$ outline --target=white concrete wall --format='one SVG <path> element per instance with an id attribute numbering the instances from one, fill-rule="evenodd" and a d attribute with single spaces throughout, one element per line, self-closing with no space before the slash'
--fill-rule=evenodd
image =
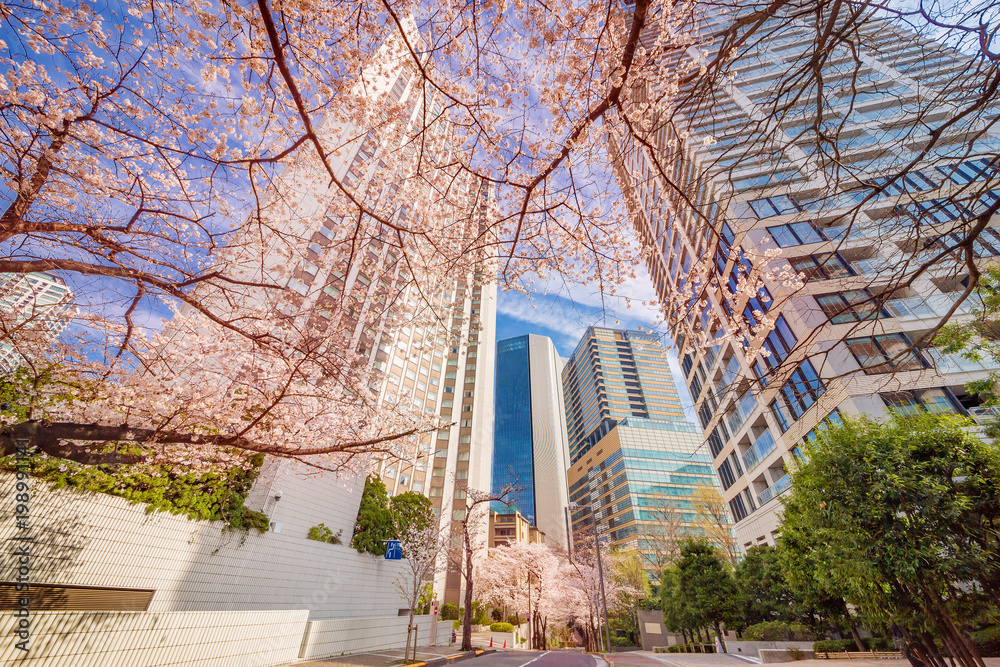
<path id="1" fill-rule="evenodd" d="M 29 652 L 25 653 L 16 647 L 13 636 L 18 620 L 11 614 L 0 615 L 0 664 L 30 667 L 181 667 L 267 667 L 296 660 L 309 611 L 189 612 L 38 612 L 31 615 Z"/>
<path id="2" fill-rule="evenodd" d="M 147 514 L 143 505 L 132 505 L 125 499 L 105 494 L 54 489 L 41 480 L 31 480 L 31 522 L 34 539 L 31 560 L 31 581 L 41 583 L 155 589 L 148 611 L 309 610 L 311 620 L 322 619 L 395 616 L 405 606 L 392 584 L 401 570 L 401 563 L 358 553 L 347 545 L 333 545 L 306 539 L 308 528 L 323 521 L 334 530 L 344 529 L 344 543 L 349 543 L 360 494 L 334 478 L 303 478 L 290 473 L 278 477 L 272 488 L 283 490 L 281 500 L 274 504 L 272 519 L 282 524 L 280 533 L 223 532 L 221 522 L 198 521 L 166 513 Z M 0 577 L 9 579 L 16 560 L 12 539 L 15 535 L 13 474 L 0 472 Z"/>
<path id="3" fill-rule="evenodd" d="M 315 659 L 386 648 L 403 648 L 406 644 L 408 615 L 388 618 L 368 619 L 349 619 L 309 622 L 298 656 L 302 659 Z M 452 625 L 450 621 L 432 621 L 430 616 L 415 616 L 415 623 L 418 627 L 417 646 L 429 646 L 432 625 L 436 625 L 435 645 L 446 645 L 450 642 Z"/>

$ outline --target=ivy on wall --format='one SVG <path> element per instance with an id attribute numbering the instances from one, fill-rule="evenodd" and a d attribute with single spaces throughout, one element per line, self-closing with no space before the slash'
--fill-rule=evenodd
<path id="1" fill-rule="evenodd" d="M 133 503 L 146 503 L 148 512 L 164 511 L 193 519 L 224 521 L 227 530 L 244 531 L 254 528 L 261 533 L 268 531 L 269 521 L 265 514 L 248 509 L 243 505 L 263 462 L 263 453 L 248 459 L 245 468 L 234 468 L 224 472 L 192 472 L 180 466 L 162 465 L 111 465 L 85 466 L 64 460 L 37 455 L 30 459 L 31 476 L 50 482 L 56 489 L 69 488 L 119 496 Z M 0 458 L 0 468 L 14 470 L 14 458 Z"/>

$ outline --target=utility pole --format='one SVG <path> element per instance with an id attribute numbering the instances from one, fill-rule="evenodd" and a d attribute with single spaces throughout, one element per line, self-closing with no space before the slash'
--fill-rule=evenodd
<path id="1" fill-rule="evenodd" d="M 567 537 L 567 541 L 568 555 L 569 561 L 572 565 L 572 537 L 570 515 L 570 509 L 568 505 L 565 509 L 565 516 Z"/>
<path id="2" fill-rule="evenodd" d="M 600 544 L 597 530 L 596 517 L 591 506 L 590 510 L 597 555 L 598 570 L 600 582 L 600 588 L 603 611 L 604 622 L 607 640 L 606 648 L 607 652 L 611 652 L 610 627 L 608 623 L 608 619 L 602 560 L 600 549 Z"/>

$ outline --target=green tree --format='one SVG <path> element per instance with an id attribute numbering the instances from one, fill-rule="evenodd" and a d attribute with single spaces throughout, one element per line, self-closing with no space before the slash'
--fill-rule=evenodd
<path id="1" fill-rule="evenodd" d="M 357 519 L 351 544 L 359 553 L 369 553 L 375 555 L 385 555 L 385 541 L 395 537 L 392 514 L 390 509 L 388 493 L 384 484 L 379 477 L 373 474 L 367 478 L 361 498 Z"/>
<path id="2" fill-rule="evenodd" d="M 802 604 L 788 583 L 776 547 L 760 545 L 749 548 L 743 559 L 735 568 L 735 575 L 737 594 L 738 628 L 744 627 L 767 621 L 781 621 L 790 622 L 799 620 L 802 609 Z"/>
<path id="3" fill-rule="evenodd" d="M 392 497 L 389 501 L 389 507 L 393 521 L 395 537 L 411 532 L 421 532 L 430 526 L 434 520 L 431 500 L 427 497 L 412 490 Z"/>
<path id="4" fill-rule="evenodd" d="M 966 430 L 967 422 L 953 416 L 925 414 L 893 415 L 883 423 L 869 418 L 845 418 L 842 425 L 827 427 L 805 451 L 807 461 L 793 472 L 793 491 L 782 501 L 785 505 L 782 547 L 793 561 L 798 556 L 813 560 L 812 572 L 827 590 L 843 590 L 847 598 L 873 626 L 897 625 L 907 638 L 909 650 L 930 666 L 945 667 L 938 645 L 965 667 L 982 667 L 982 661 L 969 637 L 968 627 L 989 603 L 997 604 L 1000 585 L 1000 453 Z"/>
<path id="5" fill-rule="evenodd" d="M 992 262 L 979 267 L 981 272 L 978 283 L 969 294 L 969 303 L 976 304 L 972 319 L 942 326 L 933 344 L 945 353 L 957 354 L 974 361 L 986 360 L 1000 362 L 1000 263 Z M 982 399 L 984 405 L 992 407 L 1000 406 L 1000 374 L 993 372 L 987 378 L 968 383 L 967 388 Z M 1000 420 L 992 419 L 986 425 L 984 431 L 987 436 L 995 439 L 1000 438 Z"/>
<path id="6" fill-rule="evenodd" d="M 736 614 L 735 582 L 719 549 L 706 540 L 689 540 L 682 545 L 680 558 L 676 567 L 678 578 L 678 592 L 685 602 L 698 628 L 712 626 L 721 640 L 722 635 L 722 623 L 733 619 Z"/>
<path id="7" fill-rule="evenodd" d="M 659 591 L 661 608 L 663 612 L 664 625 L 669 631 L 681 633 L 686 642 L 693 639 L 696 622 L 687 603 L 686 599 L 682 594 L 680 588 L 680 575 L 676 565 L 670 565 L 663 569 Z"/>

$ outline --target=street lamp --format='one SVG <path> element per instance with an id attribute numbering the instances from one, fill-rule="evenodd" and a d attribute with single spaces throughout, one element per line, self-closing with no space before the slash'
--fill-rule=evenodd
<path id="1" fill-rule="evenodd" d="M 567 509 L 567 517 L 569 510 L 583 509 L 587 508 L 590 512 L 595 543 L 595 549 L 597 556 L 598 571 L 600 583 L 600 590 L 605 630 L 607 639 L 606 646 L 609 653 L 611 649 L 610 627 L 608 621 L 605 589 L 604 582 L 603 567 L 596 521 L 592 506 L 588 505 L 581 505 L 571 502 Z M 572 563 L 572 554 L 570 550 L 570 559 Z M 567 539 L 571 539 L 568 534 Z"/>

